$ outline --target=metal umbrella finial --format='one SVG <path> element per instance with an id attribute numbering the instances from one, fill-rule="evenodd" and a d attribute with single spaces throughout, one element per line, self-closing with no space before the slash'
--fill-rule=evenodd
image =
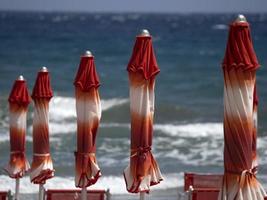
<path id="1" fill-rule="evenodd" d="M 247 22 L 246 17 L 244 15 L 240 14 L 237 16 L 237 17 L 236 21 L 239 22 Z"/>
<path id="2" fill-rule="evenodd" d="M 47 67 L 43 66 L 41 69 L 41 72 L 48 72 L 48 71 Z"/>
<path id="3" fill-rule="evenodd" d="M 86 50 L 84 55 L 87 57 L 92 57 L 93 55 L 91 51 L 87 50 Z"/>
<path id="4" fill-rule="evenodd" d="M 20 75 L 17 80 L 24 80 L 24 79 L 23 75 Z"/>
<path id="5" fill-rule="evenodd" d="M 141 29 L 141 35 L 144 36 L 150 36 L 150 34 L 148 30 L 147 29 L 143 29 L 142 31 Z"/>

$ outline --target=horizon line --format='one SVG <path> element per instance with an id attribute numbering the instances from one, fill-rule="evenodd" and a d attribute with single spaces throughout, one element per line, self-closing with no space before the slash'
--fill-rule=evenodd
<path id="1" fill-rule="evenodd" d="M 12 12 L 23 13 L 27 12 L 32 13 L 64 13 L 83 14 L 164 14 L 162 15 L 167 14 L 165 15 L 172 14 L 188 15 L 197 14 L 212 14 L 217 15 L 224 14 L 234 15 L 241 14 L 249 14 L 247 15 L 254 14 L 252 15 L 261 14 L 267 14 L 267 11 L 258 12 L 250 11 L 241 12 L 239 11 L 161 11 L 112 11 L 86 11 L 80 10 L 82 11 L 74 10 L 51 10 L 27 9 L 1 9 L 0 7 L 0 12 Z"/>

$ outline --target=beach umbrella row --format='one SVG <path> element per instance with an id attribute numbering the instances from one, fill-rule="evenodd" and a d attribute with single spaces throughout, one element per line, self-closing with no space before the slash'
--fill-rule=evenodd
<path id="1" fill-rule="evenodd" d="M 141 34 L 137 36 L 132 56 L 127 68 L 129 76 L 130 90 L 131 131 L 130 165 L 124 170 L 124 174 L 127 190 L 132 193 L 140 193 L 140 199 L 144 199 L 144 194 L 150 190 L 150 186 L 157 184 L 163 179 L 157 163 L 152 155 L 151 151 L 153 132 L 154 98 L 155 77 L 160 71 L 158 67 L 152 43 L 152 38 L 147 30 L 143 30 Z M 101 173 L 95 157 L 97 131 L 101 116 L 101 107 L 98 89 L 100 82 L 96 71 L 93 54 L 89 50 L 81 58 L 80 64 L 77 73 L 74 83 L 75 87 L 76 106 L 77 118 L 77 150 L 75 153 L 75 166 L 76 171 L 75 178 L 75 186 L 82 188 L 82 199 L 87 199 L 86 194 L 86 187 L 96 183 Z"/>
<path id="2" fill-rule="evenodd" d="M 16 180 L 15 199 L 18 199 L 19 191 L 19 178 L 22 178 L 30 168 L 30 180 L 35 184 L 40 184 L 39 199 L 43 199 L 43 185 L 47 179 L 54 177 L 54 171 L 52 161 L 50 154 L 49 141 L 48 112 L 49 106 L 49 102 L 52 96 L 52 90 L 51 88 L 49 74 L 45 66 L 38 74 L 34 87 L 32 95 L 32 99 L 34 100 L 33 134 L 33 160 L 30 167 L 25 154 L 25 141 L 27 108 L 31 100 L 27 87 L 26 82 L 22 76 L 17 79 L 14 84 L 9 97 L 10 123 L 10 159 L 5 169 L 11 178 L 15 178 Z"/>
<path id="3" fill-rule="evenodd" d="M 151 152 L 153 132 L 154 98 L 155 77 L 160 72 L 156 59 L 152 43 L 152 38 L 147 30 L 143 30 L 141 34 L 137 36 L 132 56 L 127 68 L 129 76 L 130 87 L 131 133 L 130 165 L 125 169 L 124 174 L 127 190 L 133 193 L 141 193 L 140 199 L 144 199 L 144 193 L 149 191 L 151 185 L 157 184 L 163 179 L 157 163 Z M 78 70 L 74 81 L 75 89 L 77 121 L 77 150 L 75 153 L 75 186 L 82 189 L 82 199 L 87 199 L 87 195 L 86 188 L 96 183 L 101 174 L 96 158 L 96 140 L 97 132 L 101 116 L 101 106 L 98 88 L 100 84 L 99 78 L 95 68 L 94 57 L 90 51 L 86 51 L 85 55 L 82 56 Z M 32 98 L 34 102 L 33 133 L 33 159 L 30 176 L 32 182 L 40 185 L 39 194 L 39 199 L 43 199 L 43 184 L 45 184 L 46 180 L 54 176 L 54 171 L 52 161 L 50 154 L 49 139 L 49 102 L 53 95 L 50 82 L 49 73 L 45 67 L 38 74 L 32 94 Z M 17 111 L 11 97 L 10 100 L 10 105 L 11 112 L 19 112 L 22 117 L 14 119 L 15 114 L 11 115 L 10 128 L 11 156 L 16 155 L 17 150 L 13 148 L 14 144 L 18 143 L 18 133 L 12 129 L 14 124 L 22 125 L 20 137 L 21 144 L 19 157 L 23 162 L 16 159 L 16 164 L 11 165 L 14 159 L 11 159 L 9 167 L 6 168 L 11 178 L 21 178 L 29 168 L 28 162 L 25 157 L 25 144 L 26 118 L 27 108 L 31 98 L 28 93 L 25 80 L 16 80 L 12 94 L 19 89 L 15 86 L 19 84 L 24 91 L 18 94 L 23 94 L 24 100 L 18 103 L 22 104 L 21 108 Z"/>
<path id="4" fill-rule="evenodd" d="M 259 65 L 252 43 L 249 25 L 244 16 L 240 15 L 237 20 L 230 25 L 229 35 L 223 64 L 224 86 L 224 174 L 221 191 L 218 200 L 262 200 L 266 194 L 256 177 L 258 165 L 256 149 L 257 129 L 257 109 L 258 101 L 256 87 L 256 71 Z M 132 55 L 127 68 L 129 80 L 130 90 L 131 134 L 130 159 L 129 165 L 124 171 L 124 175 L 127 191 L 133 193 L 140 193 L 140 199 L 145 199 L 145 193 L 150 191 L 150 186 L 160 183 L 163 179 L 158 165 L 152 154 L 153 125 L 155 97 L 154 93 L 156 76 L 160 72 L 152 44 L 152 38 L 147 30 L 144 30 L 137 36 Z M 81 58 L 80 64 L 74 81 L 75 89 L 77 121 L 77 150 L 75 154 L 75 183 L 76 187 L 82 188 L 82 199 L 87 199 L 86 187 L 96 183 L 101 174 L 96 158 L 96 138 L 101 116 L 101 107 L 98 89 L 100 85 L 92 53 L 88 51 Z M 43 185 L 47 179 L 53 177 L 54 173 L 49 147 L 49 137 L 48 118 L 49 102 L 52 96 L 49 74 L 45 67 L 38 74 L 32 95 L 35 104 L 33 126 L 34 157 L 31 167 L 31 181 L 40 185 L 40 200 L 42 197 Z M 30 97 L 28 93 L 25 80 L 21 77 L 15 82 L 9 98 L 10 112 L 10 138 L 11 146 L 10 161 L 6 169 L 10 176 L 19 180 L 29 168 L 25 153 L 25 139 L 27 106 L 30 102 Z"/>

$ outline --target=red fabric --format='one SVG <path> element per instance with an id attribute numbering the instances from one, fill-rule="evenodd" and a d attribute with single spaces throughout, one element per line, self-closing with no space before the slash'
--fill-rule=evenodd
<path id="1" fill-rule="evenodd" d="M 192 192 L 192 200 L 216 200 L 218 199 L 219 191 L 220 190 L 216 189 L 207 188 L 205 189 L 197 189 Z"/>
<path id="2" fill-rule="evenodd" d="M 81 190 L 76 189 L 70 190 L 72 189 L 61 189 L 63 190 L 48 189 L 46 192 L 47 200 L 67 200 L 80 199 Z M 107 192 L 104 190 L 87 190 L 87 199 L 92 200 L 102 200 L 106 199 L 105 196 L 108 196 L 108 192 Z"/>
<path id="3" fill-rule="evenodd" d="M 259 66 L 259 64 L 253 47 L 250 30 L 249 25 L 247 22 L 235 22 L 230 25 L 230 29 L 228 39 L 225 55 L 223 62 L 223 68 L 227 70 L 230 70 L 234 68 L 240 68 L 240 67 L 244 70 L 256 70 Z"/>
<path id="4" fill-rule="evenodd" d="M 76 87 L 80 87 L 81 90 L 85 92 L 90 90 L 90 88 L 94 87 L 96 88 L 100 86 L 100 84 L 98 76 L 96 70 L 93 56 L 90 57 L 82 56 L 81 59 L 78 71 L 75 79 L 74 84 Z"/>
<path id="5" fill-rule="evenodd" d="M 27 87 L 26 81 L 24 80 L 16 80 L 14 83 L 14 84 L 8 99 L 9 103 L 13 103 L 17 104 L 21 106 L 28 106 L 31 100 Z"/>
<path id="6" fill-rule="evenodd" d="M 255 84 L 253 95 L 253 107 L 257 106 L 259 102 L 258 98 L 257 89 L 256 85 Z"/>
<path id="7" fill-rule="evenodd" d="M 130 72 L 138 72 L 143 73 L 143 75 L 145 79 L 149 79 L 154 76 L 160 72 L 156 59 L 154 51 L 152 44 L 152 37 L 148 36 L 137 36 L 131 59 L 130 60 L 127 69 Z"/>
<path id="8" fill-rule="evenodd" d="M 41 98 L 45 98 L 49 99 L 52 98 L 53 94 L 51 87 L 50 81 L 49 72 L 39 72 L 33 89 L 32 96 L 33 99 Z"/>

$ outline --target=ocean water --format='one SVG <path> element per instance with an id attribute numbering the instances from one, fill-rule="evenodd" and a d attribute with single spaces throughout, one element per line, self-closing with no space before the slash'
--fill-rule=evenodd
<path id="1" fill-rule="evenodd" d="M 47 66 L 51 74 L 52 83 L 54 94 L 50 104 L 50 139 L 52 155 L 56 172 L 55 177 L 47 182 L 46 188 L 67 188 L 74 187 L 74 152 L 76 148 L 76 121 L 74 91 L 73 82 L 80 59 L 81 54 L 88 49 L 93 52 L 101 82 L 100 93 L 102 101 L 103 112 L 97 140 L 97 158 L 103 175 L 93 188 L 110 188 L 112 194 L 126 194 L 125 184 L 123 179 L 122 172 L 129 162 L 130 128 L 128 82 L 126 67 L 131 54 L 136 35 L 144 28 L 148 29 L 153 36 L 154 46 L 161 71 L 157 77 L 156 90 L 156 104 L 153 149 L 154 154 L 159 164 L 165 179 L 161 184 L 152 188 L 152 190 L 163 190 L 183 186 L 183 171 L 223 173 L 223 78 L 220 64 L 224 55 L 228 32 L 228 25 L 236 16 L 232 14 L 197 14 L 191 15 L 169 14 L 122 14 L 50 13 L 8 12 L 0 11 L 0 18 L 0 166 L 3 167 L 9 160 L 8 104 L 7 99 L 14 80 L 22 73 L 26 79 L 31 92 L 38 70 L 43 66 Z M 267 25 L 267 14 L 246 15 L 246 16 L 251 25 L 254 46 L 262 67 L 258 71 L 257 78 L 259 94 L 259 123 L 258 150 L 260 167 L 258 177 L 267 188 L 267 92 L 266 88 L 267 80 Z M 32 158 L 32 112 L 33 106 L 31 104 L 28 116 L 27 147 L 27 156 L 30 162 Z M 21 193 L 33 193 L 38 191 L 38 186 L 31 184 L 28 176 L 22 179 Z M 0 189 L 14 189 L 14 182 L 2 171 L 0 177 Z"/>

